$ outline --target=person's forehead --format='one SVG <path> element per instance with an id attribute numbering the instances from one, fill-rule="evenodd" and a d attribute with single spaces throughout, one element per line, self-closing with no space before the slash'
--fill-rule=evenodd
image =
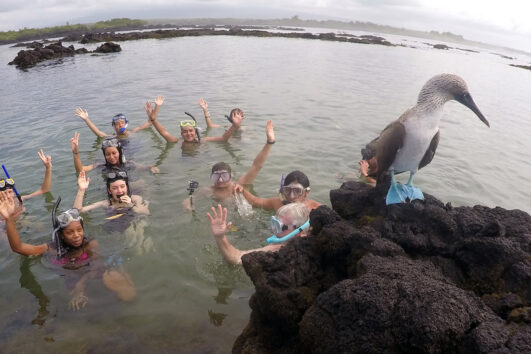
<path id="1" fill-rule="evenodd" d="M 119 179 L 110 183 L 111 187 L 114 186 L 119 186 L 126 185 L 126 182 L 123 180 Z"/>

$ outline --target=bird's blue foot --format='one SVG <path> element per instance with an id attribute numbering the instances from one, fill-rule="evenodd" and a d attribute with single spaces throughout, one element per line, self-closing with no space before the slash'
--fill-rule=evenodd
<path id="1" fill-rule="evenodd" d="M 419 188 L 409 184 L 407 184 L 403 186 L 405 190 L 405 192 L 410 201 L 417 199 L 421 200 L 425 199 L 424 198 L 422 191 Z"/>
<path id="2" fill-rule="evenodd" d="M 405 187 L 405 185 L 398 183 L 395 182 L 391 184 L 391 185 L 386 197 L 386 205 L 394 204 L 403 203 L 405 202 L 407 197 L 408 197 L 407 191 Z"/>

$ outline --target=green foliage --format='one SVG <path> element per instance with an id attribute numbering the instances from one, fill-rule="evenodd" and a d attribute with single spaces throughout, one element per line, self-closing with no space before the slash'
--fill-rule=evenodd
<path id="1" fill-rule="evenodd" d="M 0 32 L 0 41 L 21 41 L 38 38 L 52 37 L 56 35 L 60 36 L 66 33 L 77 32 L 82 32 L 94 30 L 112 30 L 118 28 L 136 27 L 135 28 L 144 26 L 147 22 L 142 20 L 138 20 L 125 18 L 118 18 L 105 21 L 100 21 L 93 24 L 79 24 L 50 27 L 40 28 L 26 28 L 15 31 Z"/>

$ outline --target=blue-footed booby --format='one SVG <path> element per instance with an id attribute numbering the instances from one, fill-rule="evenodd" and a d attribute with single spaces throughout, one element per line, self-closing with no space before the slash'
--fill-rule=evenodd
<path id="1" fill-rule="evenodd" d="M 422 88 L 419 94 L 417 104 L 403 113 L 398 119 L 392 122 L 381 132 L 379 137 L 370 142 L 362 151 L 363 159 L 368 160 L 375 157 L 377 165 L 377 183 L 381 181 L 381 178 L 388 170 L 391 176 L 391 186 L 386 198 L 386 204 L 404 203 L 406 200 L 423 199 L 423 195 L 420 189 L 412 185 L 413 176 L 418 170 L 431 162 L 433 158 L 439 142 L 439 124 L 442 114 L 444 104 L 452 99 L 461 103 L 474 112 L 483 123 L 490 127 L 489 123 L 480 111 L 469 93 L 466 83 L 461 77 L 451 74 L 440 74 L 427 81 Z M 405 186 L 396 182 L 394 174 L 410 171 L 410 178 Z"/>

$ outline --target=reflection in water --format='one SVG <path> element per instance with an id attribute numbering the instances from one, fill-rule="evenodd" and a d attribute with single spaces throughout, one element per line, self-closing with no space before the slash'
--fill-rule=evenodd
<path id="1" fill-rule="evenodd" d="M 31 266 L 41 259 L 38 257 L 34 258 L 26 257 L 21 257 L 20 271 L 21 275 L 19 281 L 21 287 L 28 289 L 31 294 L 38 300 L 39 306 L 38 312 L 36 318 L 31 321 L 32 324 L 38 324 L 41 328 L 45 324 L 47 315 L 49 314 L 47 307 L 50 302 L 49 298 L 44 294 L 40 285 L 35 278 L 31 270 Z"/>
<path id="2" fill-rule="evenodd" d="M 223 321 L 227 316 L 227 314 L 221 313 L 216 313 L 211 310 L 208 310 L 208 315 L 212 324 L 217 327 L 221 326 Z"/>
<path id="3" fill-rule="evenodd" d="M 234 289 L 234 287 L 218 287 L 218 293 L 217 295 L 213 297 L 217 304 L 227 304 L 227 300 L 232 293 L 232 292 Z"/>

